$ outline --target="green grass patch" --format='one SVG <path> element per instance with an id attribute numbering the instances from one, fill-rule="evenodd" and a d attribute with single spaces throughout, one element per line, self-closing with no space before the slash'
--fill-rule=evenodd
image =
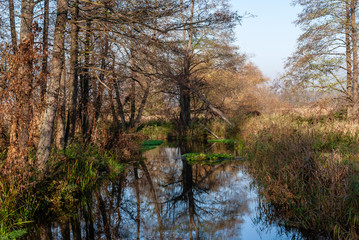
<path id="1" fill-rule="evenodd" d="M 141 144 L 143 145 L 141 146 L 157 146 L 162 145 L 164 141 L 162 140 L 147 140 Z"/>
<path id="2" fill-rule="evenodd" d="M 226 160 L 230 160 L 234 158 L 235 157 L 231 154 L 214 154 L 196 153 L 187 153 L 181 156 L 184 157 L 188 163 L 192 165 L 196 164 L 205 165 L 213 165 L 218 164 Z"/>
<path id="3" fill-rule="evenodd" d="M 17 239 L 19 238 L 27 233 L 26 226 L 29 222 L 38 206 L 38 205 L 34 199 L 32 192 L 24 190 L 22 186 L 13 178 L 7 179 L 0 178 L 0 239 Z"/>
<path id="4" fill-rule="evenodd" d="M 234 144 L 235 142 L 235 140 L 233 139 L 211 139 L 207 141 L 210 143 L 221 143 L 230 144 Z"/>
<path id="5" fill-rule="evenodd" d="M 164 141 L 162 140 L 148 140 L 144 141 L 141 145 L 140 151 L 143 152 L 148 151 L 154 149 L 163 144 Z"/>

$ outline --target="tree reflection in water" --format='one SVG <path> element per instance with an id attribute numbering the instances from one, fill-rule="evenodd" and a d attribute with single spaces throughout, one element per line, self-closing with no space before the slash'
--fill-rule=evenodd
<path id="1" fill-rule="evenodd" d="M 235 163 L 225 162 L 219 165 L 213 166 L 190 165 L 180 156 L 188 152 L 195 152 L 192 146 L 181 142 L 177 147 L 161 147 L 144 153 L 144 159 L 135 163 L 114 182 L 104 182 L 100 188 L 90 197 L 83 197 L 79 206 L 75 206 L 73 211 L 67 212 L 52 219 L 53 223 L 39 224 L 31 230 L 28 239 L 142 239 L 242 239 L 241 235 L 244 216 L 248 215 L 250 211 L 249 203 L 253 200 L 248 189 L 248 181 L 243 180 L 245 176 Z M 217 151 L 213 147 L 210 151 Z"/>

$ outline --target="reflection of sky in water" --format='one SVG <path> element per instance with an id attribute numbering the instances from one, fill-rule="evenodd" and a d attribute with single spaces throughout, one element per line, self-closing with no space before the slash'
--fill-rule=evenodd
<path id="1" fill-rule="evenodd" d="M 197 216 L 196 221 L 200 233 L 201 239 L 291 239 L 295 236 L 294 233 L 281 233 L 281 227 L 274 225 L 267 226 L 263 223 L 253 223 L 258 206 L 256 190 L 250 187 L 252 181 L 250 177 L 237 166 L 227 166 L 219 167 L 211 176 L 210 176 L 193 189 Z M 168 187 L 158 187 L 157 191 L 159 201 L 163 203 L 180 195 L 182 191 L 182 183 L 179 181 L 182 173 L 182 165 L 180 150 L 177 148 L 160 148 L 145 154 L 148 159 L 148 165 L 157 161 L 163 161 L 161 165 L 150 169 L 156 173 L 151 175 L 157 184 L 163 184 L 163 176 L 171 175 L 172 179 L 178 182 Z M 180 200 L 175 203 L 167 203 L 162 205 L 162 218 L 164 231 L 167 231 L 167 237 L 179 237 L 185 239 L 189 239 L 189 223 L 188 204 L 187 200 Z M 142 235 L 146 240 L 146 230 L 153 230 L 157 221 L 153 207 L 141 218 L 145 220 Z M 214 182 L 215 186 L 207 185 Z M 143 205 L 150 204 L 147 200 Z M 148 223 L 146 219 L 152 219 Z"/>

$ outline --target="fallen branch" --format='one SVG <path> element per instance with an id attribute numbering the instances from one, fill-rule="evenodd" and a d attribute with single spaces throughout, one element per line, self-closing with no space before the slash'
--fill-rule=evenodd
<path id="1" fill-rule="evenodd" d="M 224 113 L 212 105 L 204 96 L 194 89 L 189 87 L 188 88 L 188 89 L 197 95 L 201 100 L 207 104 L 210 110 L 211 110 L 218 115 L 231 126 L 233 126 L 233 124 L 224 114 Z"/>

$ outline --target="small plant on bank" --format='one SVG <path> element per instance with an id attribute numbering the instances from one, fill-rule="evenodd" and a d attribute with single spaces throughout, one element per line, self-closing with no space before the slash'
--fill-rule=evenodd
<path id="1" fill-rule="evenodd" d="M 162 140 L 148 140 L 144 141 L 141 145 L 140 151 L 143 152 L 148 151 L 154 149 L 163 144 L 164 141 Z"/>
<path id="2" fill-rule="evenodd" d="M 226 160 L 230 160 L 234 158 L 235 157 L 231 154 L 214 154 L 196 153 L 188 153 L 181 156 L 184 157 L 188 163 L 192 165 L 196 164 L 205 165 L 214 165 L 222 162 Z"/>
<path id="3" fill-rule="evenodd" d="M 221 143 L 230 144 L 234 144 L 235 142 L 235 140 L 233 139 L 212 139 L 208 140 L 208 142 L 213 143 Z"/>

